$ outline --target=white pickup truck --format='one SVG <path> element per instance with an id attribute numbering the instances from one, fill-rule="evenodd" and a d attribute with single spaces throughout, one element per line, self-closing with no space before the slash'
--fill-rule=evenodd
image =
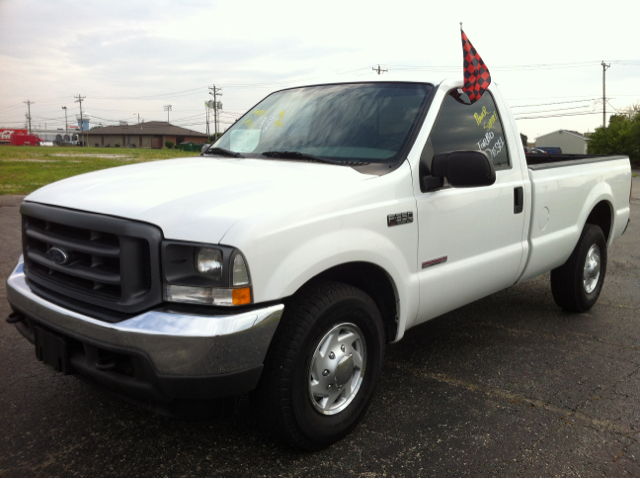
<path id="1" fill-rule="evenodd" d="M 8 319 L 35 345 L 37 357 L 63 373 L 71 373 L 142 406 L 170 415 L 218 398 L 251 392 L 269 427 L 291 443 L 309 450 L 336 442 L 358 424 L 369 405 L 380 374 L 385 343 L 399 341 L 410 328 L 480 298 L 551 270 L 553 299 L 564 309 L 580 312 L 594 306 L 604 282 L 608 247 L 628 227 L 631 174 L 628 157 L 548 157 L 541 163 L 527 158 L 511 111 L 495 86 L 472 105 L 456 81 L 431 82 L 382 76 L 373 81 L 331 83 L 284 89 L 264 98 L 199 157 L 144 163 L 99 171 L 54 183 L 29 195 L 22 205 L 24 253 L 6 285 L 13 312 Z"/>

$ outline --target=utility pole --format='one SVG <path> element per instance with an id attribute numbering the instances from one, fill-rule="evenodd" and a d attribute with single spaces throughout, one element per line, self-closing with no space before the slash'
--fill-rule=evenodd
<path id="1" fill-rule="evenodd" d="M 208 88 L 211 90 L 210 95 L 212 95 L 214 100 L 213 106 L 214 108 L 214 115 L 215 135 L 216 141 L 218 136 L 218 123 L 219 119 L 218 110 L 220 105 L 217 99 L 218 96 L 222 96 L 222 93 L 220 93 L 222 89 L 221 87 L 217 87 L 214 85 Z"/>
<path id="2" fill-rule="evenodd" d="M 65 114 L 65 137 L 69 136 L 68 135 L 67 131 L 68 127 L 67 118 L 67 108 L 66 106 L 62 106 L 64 107 L 60 107 L 64 110 Z M 65 142 L 67 141 L 65 138 Z"/>
<path id="3" fill-rule="evenodd" d="M 35 103 L 28 100 L 24 102 L 23 103 L 27 104 L 28 108 L 28 116 L 27 114 L 28 122 L 28 132 L 30 135 L 32 131 L 31 124 L 30 105 Z"/>
<path id="4" fill-rule="evenodd" d="M 81 136 L 82 146 L 86 145 L 85 144 L 84 135 L 84 125 L 83 118 L 82 103 L 86 97 L 82 97 L 79 93 L 79 95 L 73 98 L 77 98 L 76 102 L 74 103 L 79 103 L 80 111 L 81 132 Z"/>
<path id="5" fill-rule="evenodd" d="M 606 126 L 606 77 L 605 73 L 607 69 L 611 66 L 610 64 L 606 64 L 603 60 L 601 64 L 603 68 L 603 128 L 607 127 Z"/>
<path id="6" fill-rule="evenodd" d="M 139 113 L 134 113 L 134 115 L 137 115 L 138 123 L 139 125 L 140 121 L 140 117 Z"/>
<path id="7" fill-rule="evenodd" d="M 210 108 L 209 106 L 209 102 L 207 101 L 205 101 L 205 105 L 206 123 L 206 134 L 208 138 L 210 135 L 209 113 Z"/>
<path id="8" fill-rule="evenodd" d="M 372 70 L 377 72 L 378 74 L 379 75 L 384 72 L 388 72 L 388 69 L 381 69 L 381 67 L 378 63 L 378 67 L 372 67 Z"/>
<path id="9" fill-rule="evenodd" d="M 169 117 L 170 113 L 172 110 L 172 105 L 165 105 L 164 108 L 165 111 L 167 111 L 168 119 L 168 123 L 170 123 Z"/>

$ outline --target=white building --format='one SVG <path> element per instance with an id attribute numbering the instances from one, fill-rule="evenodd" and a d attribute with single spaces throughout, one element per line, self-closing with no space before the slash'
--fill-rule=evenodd
<path id="1" fill-rule="evenodd" d="M 56 129 L 52 129 L 32 128 L 31 133 L 46 141 L 51 141 L 57 143 L 69 143 L 76 144 L 80 139 L 80 129 L 74 126 L 68 128 L 65 133 L 65 130 L 60 128 Z"/>
<path id="2" fill-rule="evenodd" d="M 557 147 L 561 149 L 563 154 L 586 154 L 589 138 L 577 132 L 568 130 L 559 130 L 554 132 L 543 135 L 536 138 L 535 146 L 539 148 L 542 147 Z"/>

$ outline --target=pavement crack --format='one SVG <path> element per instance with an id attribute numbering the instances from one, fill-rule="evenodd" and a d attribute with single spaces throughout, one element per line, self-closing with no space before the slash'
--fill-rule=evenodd
<path id="1" fill-rule="evenodd" d="M 512 403 L 524 403 L 557 414 L 567 422 L 565 418 L 571 418 L 582 421 L 595 427 L 602 428 L 619 435 L 630 435 L 638 433 L 627 427 L 605 419 L 598 419 L 575 410 L 553 405 L 541 400 L 529 398 L 522 395 L 498 388 L 473 383 L 455 378 L 449 377 L 443 374 L 438 374 L 426 371 L 418 371 L 417 374 L 424 378 L 432 379 L 436 381 L 448 384 L 455 387 L 461 387 L 473 392 L 478 392 L 490 396 L 499 398 Z"/>
<path id="2" fill-rule="evenodd" d="M 629 447 L 630 447 L 638 442 L 638 440 L 632 437 L 629 437 L 630 440 L 621 450 L 612 460 L 612 462 L 617 462 L 625 456 Z"/>
<path id="3" fill-rule="evenodd" d="M 609 302 L 605 300 L 599 300 L 598 304 L 602 306 L 605 306 L 620 309 L 626 309 L 634 311 L 640 309 L 640 306 L 635 306 L 620 304 Z"/>
<path id="4" fill-rule="evenodd" d="M 511 328 L 491 321 L 482 321 L 479 325 L 491 327 L 505 331 L 517 336 L 527 335 L 560 340 L 569 337 L 578 339 L 584 343 L 588 343 L 597 342 L 601 344 L 618 348 L 623 348 L 632 351 L 640 351 L 640 347 L 631 345 L 606 341 L 591 334 L 588 334 L 572 331 L 560 335 L 540 332 L 532 330 Z"/>

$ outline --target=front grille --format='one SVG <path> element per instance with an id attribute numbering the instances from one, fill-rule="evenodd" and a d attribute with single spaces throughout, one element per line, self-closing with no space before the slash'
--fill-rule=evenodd
<path id="1" fill-rule="evenodd" d="M 111 310 L 121 313 L 136 313 L 161 302 L 159 248 L 162 237 L 160 230 L 155 226 L 113 217 L 42 205 L 34 203 L 24 203 L 21 209 L 23 221 L 23 245 L 26 277 L 36 292 L 40 292 L 49 299 L 53 296 L 64 305 L 84 303 L 80 308 L 85 312 L 93 306 L 96 311 Z"/>
<path id="2" fill-rule="evenodd" d="M 26 255 L 33 273 L 47 278 L 55 283 L 117 301 L 121 298 L 120 251 L 120 243 L 117 235 L 72 227 L 36 218 L 24 217 L 24 230 L 28 251 Z M 70 257 L 65 264 L 57 264 L 47 254 L 52 247 L 63 249 Z M 150 278 L 147 278 L 144 286 L 148 290 L 150 286 Z"/>

